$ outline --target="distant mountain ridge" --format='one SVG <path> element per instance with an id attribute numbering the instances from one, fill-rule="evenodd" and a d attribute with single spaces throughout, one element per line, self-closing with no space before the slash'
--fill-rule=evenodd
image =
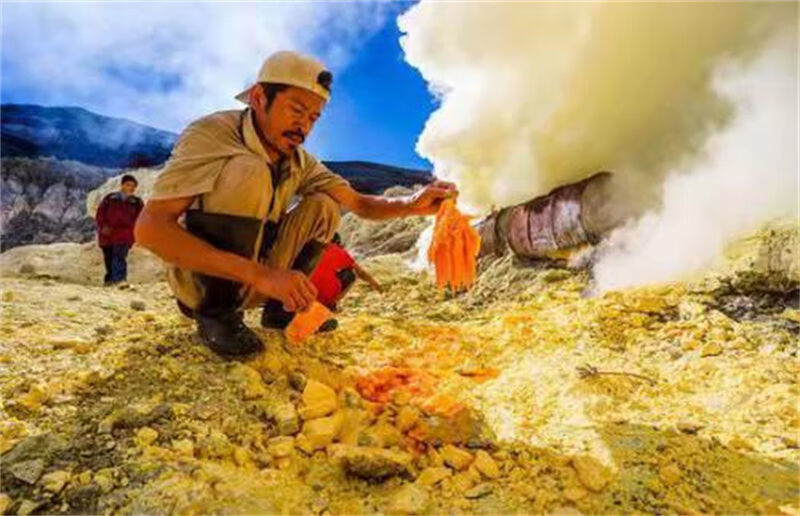
<path id="1" fill-rule="evenodd" d="M 176 134 L 136 123 L 128 120 L 100 115 L 79 107 L 48 107 L 35 105 L 7 104 L 0 106 L 0 156 L 5 157 L 26 157 L 31 158 L 50 157 L 62 160 L 70 160 L 101 167 L 118 168 L 129 168 L 157 166 L 167 159 L 177 138 Z"/>
<path id="2" fill-rule="evenodd" d="M 50 107 L 21 104 L 6 104 L 0 106 L 0 155 L 4 158 L 14 157 L 29 158 L 52 158 L 79 162 L 97 167 L 122 169 L 160 166 L 167 159 L 178 136 L 174 133 L 157 129 L 123 119 L 103 116 L 79 107 Z M 378 193 L 392 186 L 412 186 L 416 184 L 429 182 L 432 177 L 429 171 L 412 169 L 361 161 L 323 161 L 328 167 L 350 181 L 354 188 L 365 193 Z"/>
<path id="3" fill-rule="evenodd" d="M 378 194 L 394 186 L 412 187 L 418 184 L 427 184 L 434 178 L 429 171 L 404 168 L 363 161 L 323 161 L 324 164 L 334 172 L 348 180 L 355 190 L 365 193 Z"/>
<path id="4" fill-rule="evenodd" d="M 176 134 L 122 119 L 103 116 L 78 107 L 50 107 L 16 104 L 0 105 L 0 187 L 0 221 L 1 249 L 32 243 L 47 243 L 63 241 L 83 242 L 94 238 L 94 223 L 85 214 L 86 194 L 125 170 L 159 167 L 166 161 L 177 138 Z M 430 172 L 361 161 L 323 161 L 328 167 L 348 180 L 357 191 L 376 194 L 394 186 L 408 187 L 429 182 L 432 178 Z"/>

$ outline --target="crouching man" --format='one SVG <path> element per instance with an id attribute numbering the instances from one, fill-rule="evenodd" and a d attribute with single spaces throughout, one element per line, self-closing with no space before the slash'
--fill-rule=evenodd
<path id="1" fill-rule="evenodd" d="M 196 320 L 203 342 L 218 354 L 229 356 L 248 354 L 263 348 L 258 336 L 243 323 L 243 309 L 263 306 L 262 325 L 273 328 L 285 326 L 295 311 L 303 311 L 319 295 L 309 276 L 336 231 L 342 207 L 364 218 L 377 219 L 434 214 L 442 200 L 457 193 L 453 184 L 436 181 L 408 198 L 390 198 L 360 194 L 301 147 L 330 98 L 332 75 L 317 59 L 284 50 L 265 59 L 255 84 L 235 97 L 249 106 L 244 110 L 216 112 L 190 124 L 180 136 L 137 223 L 135 233 L 137 242 L 168 262 L 168 281 L 182 312 Z M 299 195 L 300 202 L 290 208 L 290 200 Z"/>

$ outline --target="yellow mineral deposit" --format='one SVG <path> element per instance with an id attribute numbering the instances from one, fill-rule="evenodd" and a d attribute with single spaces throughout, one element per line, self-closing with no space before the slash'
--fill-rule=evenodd
<path id="1" fill-rule="evenodd" d="M 32 278 L 4 278 L 1 290 L 0 350 L 7 358 L 1 381 L 2 512 L 105 513 L 389 514 L 511 513 L 532 514 L 790 514 L 798 512 L 800 368 L 796 360 L 797 306 L 792 293 L 800 274 L 780 272 L 781 255 L 797 260 L 797 227 L 791 224 L 766 228 L 736 250 L 736 259 L 698 281 L 584 296 L 591 279 L 586 272 L 517 267 L 509 257 L 484 260 L 474 288 L 444 299 L 426 272 L 411 270 L 397 254 L 362 259 L 387 289 L 381 294 L 358 282 L 341 304 L 337 331 L 309 336 L 299 348 L 286 350 L 280 333 L 259 330 L 267 351 L 243 363 L 225 362 L 197 343 L 193 322 L 179 314 L 164 283 L 141 284 L 126 292 Z M 130 310 L 131 301 L 146 299 L 147 313 Z M 84 354 L 64 342 L 85 342 L 90 349 Z M 247 314 L 249 325 L 258 328 L 258 314 Z"/>

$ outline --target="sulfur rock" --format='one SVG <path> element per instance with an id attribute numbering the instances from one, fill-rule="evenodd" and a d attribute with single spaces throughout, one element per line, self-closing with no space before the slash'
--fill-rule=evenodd
<path id="1" fill-rule="evenodd" d="M 452 475 L 452 470 L 446 467 L 440 467 L 429 467 L 422 470 L 416 480 L 417 483 L 424 486 L 432 486 L 438 483 L 444 479 Z"/>
<path id="2" fill-rule="evenodd" d="M 480 480 L 480 474 L 475 472 L 474 470 L 468 470 L 457 473 L 451 477 L 451 485 L 453 490 L 458 493 L 462 493 L 468 490 L 477 484 Z"/>
<path id="3" fill-rule="evenodd" d="M 397 491 L 391 498 L 386 508 L 387 514 L 404 515 L 411 515 L 423 513 L 430 501 L 428 492 L 420 487 L 413 484 L 406 484 Z"/>
<path id="4" fill-rule="evenodd" d="M 382 449 L 381 448 L 356 446 L 348 447 L 340 454 L 343 467 L 347 473 L 364 479 L 381 480 L 397 475 L 405 471 L 411 463 L 413 457 L 408 453 Z"/>
<path id="5" fill-rule="evenodd" d="M 680 422 L 676 424 L 676 428 L 681 432 L 688 434 L 695 434 L 704 427 L 702 424 L 691 422 Z"/>
<path id="6" fill-rule="evenodd" d="M 226 434 L 223 433 L 217 430 L 213 430 L 208 437 L 201 442 L 201 451 L 207 456 L 211 458 L 229 458 L 234 450 Z"/>
<path id="7" fill-rule="evenodd" d="M 151 444 L 157 440 L 159 434 L 155 429 L 148 427 L 142 427 L 137 431 L 136 436 L 136 441 L 138 445 L 143 447 Z"/>
<path id="8" fill-rule="evenodd" d="M 472 462 L 474 458 L 472 454 L 464 450 L 458 448 L 452 444 L 448 444 L 441 449 L 440 452 L 444 463 L 453 468 L 454 470 L 459 471 L 465 470 Z"/>
<path id="9" fill-rule="evenodd" d="M 33 459 L 18 462 L 11 465 L 7 466 L 7 470 L 17 479 L 29 484 L 35 484 L 41 476 L 45 467 L 45 462 L 41 459 Z"/>
<path id="10" fill-rule="evenodd" d="M 352 408 L 345 408 L 340 411 L 341 424 L 336 439 L 340 442 L 347 445 L 354 445 L 358 444 L 359 433 L 362 427 L 364 419 L 363 411 Z"/>
<path id="11" fill-rule="evenodd" d="M 21 503 L 17 511 L 17 515 L 22 516 L 27 516 L 35 512 L 42 504 L 42 502 L 33 500 L 25 499 Z"/>
<path id="12" fill-rule="evenodd" d="M 303 391 L 302 398 L 303 404 L 298 412 L 301 417 L 306 420 L 326 416 L 334 412 L 338 407 L 338 399 L 335 391 L 330 387 L 316 380 L 310 379 L 307 382 Z"/>
<path id="13" fill-rule="evenodd" d="M 243 364 L 236 364 L 229 372 L 230 378 L 237 384 L 244 399 L 256 399 L 266 397 L 268 393 L 266 388 L 258 371 L 253 368 Z"/>
<path id="14" fill-rule="evenodd" d="M 607 467 L 591 456 L 580 456 L 571 458 L 571 465 L 575 470 L 581 483 L 590 490 L 595 492 L 599 492 L 607 485 L 610 480 L 610 473 Z"/>
<path id="15" fill-rule="evenodd" d="M 313 454 L 314 450 L 310 441 L 305 435 L 301 433 L 296 436 L 294 442 L 297 449 L 301 451 L 307 455 Z"/>
<path id="16" fill-rule="evenodd" d="M 340 396 L 340 400 L 342 404 L 346 407 L 351 408 L 362 408 L 363 400 L 356 390 L 351 387 L 346 387 L 341 390 Z"/>
<path id="17" fill-rule="evenodd" d="M 304 423 L 302 433 L 308 441 L 311 450 L 316 450 L 324 448 L 332 443 L 338 431 L 337 424 L 337 419 L 332 416 L 309 420 Z"/>
<path id="18" fill-rule="evenodd" d="M 679 482 L 681 478 L 681 471 L 679 467 L 674 463 L 670 463 L 661 467 L 658 472 L 659 477 L 663 483 L 667 486 L 671 486 Z"/>
<path id="19" fill-rule="evenodd" d="M 707 344 L 702 348 L 701 353 L 701 357 L 709 357 L 721 355 L 724 349 L 716 342 L 711 343 Z"/>
<path id="20" fill-rule="evenodd" d="M 66 484 L 70 479 L 71 475 L 68 471 L 61 470 L 55 471 L 45 474 L 41 479 L 42 486 L 46 490 L 55 493 L 61 492 Z"/>
<path id="21" fill-rule="evenodd" d="M 285 457 L 290 455 L 294 448 L 295 442 L 294 438 L 286 436 L 281 436 L 269 440 L 267 445 L 269 453 L 276 458 Z"/>
<path id="22" fill-rule="evenodd" d="M 180 439 L 178 440 L 173 440 L 171 443 L 172 448 L 181 456 L 186 457 L 193 457 L 194 453 L 194 444 L 191 440 L 187 439 Z"/>
<path id="23" fill-rule="evenodd" d="M 370 446 L 384 447 L 386 448 L 402 444 L 403 436 L 396 427 L 386 422 L 380 422 L 365 429 L 360 434 L 358 438 L 358 444 Z"/>
<path id="24" fill-rule="evenodd" d="M 584 498 L 588 495 L 588 491 L 580 487 L 569 487 L 563 490 L 563 494 L 564 498 L 570 501 L 574 502 L 580 500 Z"/>
<path id="25" fill-rule="evenodd" d="M 736 436 L 728 442 L 728 446 L 738 450 L 745 451 L 753 451 L 754 449 L 751 443 L 739 436 Z"/>
<path id="26" fill-rule="evenodd" d="M 474 464 L 478 471 L 489 478 L 496 478 L 501 475 L 498 465 L 486 451 L 482 450 L 476 452 Z"/>
<path id="27" fill-rule="evenodd" d="M 247 449 L 243 447 L 239 446 L 235 446 L 233 453 L 233 459 L 235 464 L 240 467 L 243 467 L 250 463 L 250 455 Z"/>
<path id="28" fill-rule="evenodd" d="M 114 480 L 112 471 L 107 468 L 100 470 L 94 474 L 93 481 L 99 486 L 103 493 L 109 493 L 114 487 Z"/>
<path id="29" fill-rule="evenodd" d="M 297 412 L 295 408 L 291 403 L 286 402 L 276 404 L 269 409 L 269 417 L 274 420 L 277 430 L 280 435 L 289 435 L 296 434 L 300 429 L 300 424 Z"/>
<path id="30" fill-rule="evenodd" d="M 480 483 L 464 492 L 464 496 L 469 499 L 473 499 L 480 498 L 489 494 L 492 492 L 492 485 L 485 483 Z"/>
<path id="31" fill-rule="evenodd" d="M 293 371 L 288 374 L 288 382 L 291 388 L 299 392 L 303 392 L 305 388 L 307 383 L 307 379 L 305 375 L 298 371 Z"/>
<path id="32" fill-rule="evenodd" d="M 434 448 L 430 447 L 427 454 L 427 457 L 430 465 L 439 467 L 444 465 L 444 462 L 440 453 Z"/>
<path id="33" fill-rule="evenodd" d="M 408 405 L 404 405 L 399 411 L 396 417 L 396 426 L 401 432 L 405 432 L 414 427 L 420 418 L 420 414 L 418 410 L 412 406 Z"/>

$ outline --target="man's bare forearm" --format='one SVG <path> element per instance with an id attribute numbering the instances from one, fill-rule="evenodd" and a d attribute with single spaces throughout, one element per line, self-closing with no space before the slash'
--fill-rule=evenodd
<path id="1" fill-rule="evenodd" d="M 151 215 L 145 210 L 137 220 L 136 231 L 136 241 L 166 261 L 184 269 L 243 283 L 253 283 L 260 266 L 252 261 L 231 253 L 220 250 L 189 233 L 175 221 Z"/>
<path id="2" fill-rule="evenodd" d="M 362 194 L 359 199 L 358 206 L 357 215 L 364 218 L 374 220 L 380 220 L 417 215 L 419 215 L 412 205 L 410 197 L 392 197 L 365 195 Z"/>
<path id="3" fill-rule="evenodd" d="M 434 215 L 444 199 L 457 197 L 457 191 L 454 184 L 436 180 L 410 196 L 404 197 L 390 197 L 361 194 L 348 185 L 335 187 L 325 192 L 343 207 L 350 210 L 358 216 L 366 219 L 381 220 L 400 217 Z"/>

